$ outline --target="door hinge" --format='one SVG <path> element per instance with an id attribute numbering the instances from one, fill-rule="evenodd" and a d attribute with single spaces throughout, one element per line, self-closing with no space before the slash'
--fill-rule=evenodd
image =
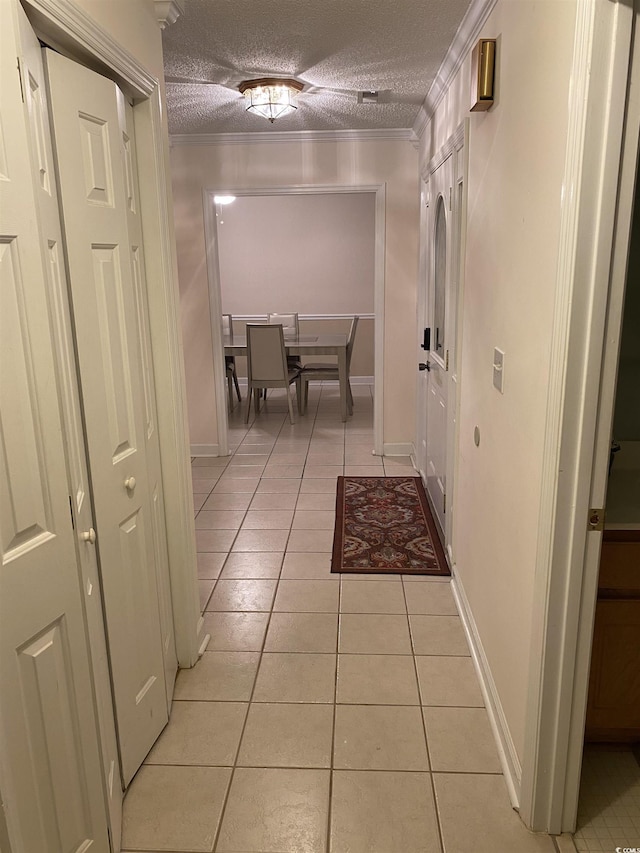
<path id="1" fill-rule="evenodd" d="M 75 523 L 73 509 L 73 501 L 71 496 L 69 496 L 69 501 L 70 513 L 71 517 L 72 529 L 75 530 Z"/>
<path id="2" fill-rule="evenodd" d="M 451 212 L 452 208 L 452 187 L 450 187 L 449 190 L 449 209 Z"/>
<path id="3" fill-rule="evenodd" d="M 604 508 L 591 508 L 588 512 L 588 531 L 602 531 L 604 528 L 604 522 L 605 512 Z"/>
<path id="4" fill-rule="evenodd" d="M 443 496 L 443 514 L 446 513 L 446 493 L 444 493 Z"/>
<path id="5" fill-rule="evenodd" d="M 19 57 L 17 59 L 17 67 L 20 84 L 21 96 L 22 102 L 25 103 L 25 95 L 23 81 L 22 71 Z"/>
<path id="6" fill-rule="evenodd" d="M 445 370 L 448 371 L 449 367 L 449 350 L 446 350 L 445 355 Z"/>

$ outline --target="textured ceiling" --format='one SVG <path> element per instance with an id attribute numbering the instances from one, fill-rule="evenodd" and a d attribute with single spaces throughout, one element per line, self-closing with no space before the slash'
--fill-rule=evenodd
<path id="1" fill-rule="evenodd" d="M 278 131 L 410 128 L 469 4 L 467 0 L 275 0 L 186 0 L 184 13 L 163 34 L 170 133 L 242 133 Z M 305 90 L 297 97 L 297 111 L 270 124 L 264 119 L 246 112 L 237 86 L 241 81 L 266 76 L 292 76 L 305 84 Z M 379 90 L 379 104 L 357 104 L 357 92 L 363 90 Z"/>

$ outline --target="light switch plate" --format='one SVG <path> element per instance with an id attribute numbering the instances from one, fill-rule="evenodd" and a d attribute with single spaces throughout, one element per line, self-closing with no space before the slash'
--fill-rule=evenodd
<path id="1" fill-rule="evenodd" d="M 493 386 L 501 393 L 503 393 L 504 367 L 504 352 L 497 348 L 494 349 L 493 370 Z"/>

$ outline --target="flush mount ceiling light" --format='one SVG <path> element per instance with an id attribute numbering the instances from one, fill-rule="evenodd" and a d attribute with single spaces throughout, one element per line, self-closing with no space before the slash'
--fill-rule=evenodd
<path id="1" fill-rule="evenodd" d="M 273 122 L 277 118 L 294 111 L 296 107 L 293 103 L 293 97 L 303 89 L 303 84 L 294 79 L 266 78 L 244 81 L 238 86 L 239 90 L 245 97 L 248 104 L 246 109 L 264 117 Z"/>

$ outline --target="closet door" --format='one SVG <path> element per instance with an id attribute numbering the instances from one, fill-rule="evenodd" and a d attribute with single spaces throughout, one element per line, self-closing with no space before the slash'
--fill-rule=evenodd
<path id="1" fill-rule="evenodd" d="M 127 785 L 168 720 L 154 548 L 152 497 L 149 490 L 145 432 L 145 403 L 138 322 L 127 226 L 126 180 L 122 155 L 118 90 L 113 82 L 46 49 L 52 121 L 71 292 L 75 334 L 92 489 L 122 773 Z"/>
<path id="2" fill-rule="evenodd" d="M 51 319 L 55 312 L 44 269 L 29 154 L 28 115 L 23 99 L 24 86 L 30 82 L 19 77 L 18 2 L 3 4 L 0 32 L 0 685 L 0 767 L 8 832 L 15 851 L 108 853 L 109 845 L 81 587 L 70 508 Z M 37 176 L 44 192 L 51 188 L 51 162 L 43 155 Z M 53 239 L 49 245 L 47 263 L 55 267 L 61 263 L 62 247 Z"/>
<path id="3" fill-rule="evenodd" d="M 18 7 L 21 48 L 20 64 L 23 82 L 23 94 L 28 114 L 29 148 L 32 178 L 38 212 L 41 251 L 44 258 L 51 312 L 53 340 L 56 351 L 63 425 L 65 437 L 70 500 L 75 529 L 76 549 L 81 574 L 102 750 L 104 781 L 107 796 L 112 837 L 119 838 L 121 830 L 122 794 L 113 708 L 96 550 L 96 546 L 83 538 L 94 526 L 86 458 L 66 275 L 54 163 L 50 132 L 45 78 L 41 46 L 31 27 L 24 11 Z"/>

